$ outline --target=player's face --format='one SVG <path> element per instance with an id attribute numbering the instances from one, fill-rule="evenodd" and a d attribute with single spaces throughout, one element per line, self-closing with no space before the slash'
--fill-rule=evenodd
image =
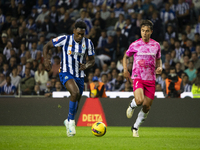
<path id="1" fill-rule="evenodd" d="M 85 30 L 83 29 L 78 28 L 73 30 L 74 36 L 75 41 L 79 43 L 79 41 L 80 43 L 83 38 L 85 34 Z"/>
<path id="2" fill-rule="evenodd" d="M 143 41 L 148 42 L 153 31 L 154 30 L 151 30 L 149 26 L 142 26 L 141 29 L 141 34 Z"/>

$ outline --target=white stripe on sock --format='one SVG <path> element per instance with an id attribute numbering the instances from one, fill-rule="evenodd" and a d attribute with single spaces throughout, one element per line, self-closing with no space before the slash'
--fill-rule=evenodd
<path id="1" fill-rule="evenodd" d="M 137 128 L 138 129 L 140 125 L 144 122 L 147 117 L 148 113 L 144 113 L 142 109 L 141 109 L 136 120 L 135 125 L 134 123 L 134 128 Z"/>
<path id="2" fill-rule="evenodd" d="M 131 103 L 130 106 L 133 108 L 137 107 L 137 105 L 135 101 L 135 98 L 134 98 Z"/>

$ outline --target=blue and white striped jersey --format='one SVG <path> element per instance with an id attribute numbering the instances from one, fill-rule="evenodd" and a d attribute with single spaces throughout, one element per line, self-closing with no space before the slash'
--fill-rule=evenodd
<path id="1" fill-rule="evenodd" d="M 85 63 L 86 56 L 85 55 L 91 56 L 95 54 L 94 49 L 93 42 L 92 44 L 91 40 L 84 37 L 81 42 L 77 43 L 74 39 L 74 35 L 65 35 L 52 39 L 52 44 L 53 42 L 54 47 L 62 47 L 62 52 L 61 59 L 60 68 L 62 72 L 68 72 L 76 77 L 84 77 L 85 75 L 83 70 L 79 70 L 80 64 L 78 63 Z"/>

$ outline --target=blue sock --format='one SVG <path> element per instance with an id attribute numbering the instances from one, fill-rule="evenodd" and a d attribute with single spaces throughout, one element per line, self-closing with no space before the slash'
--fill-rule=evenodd
<path id="1" fill-rule="evenodd" d="M 75 110 L 75 116 L 77 112 L 78 102 L 78 101 L 76 101 Z"/>
<path id="2" fill-rule="evenodd" d="M 70 120 L 74 120 L 76 111 L 76 102 L 74 102 L 70 100 L 69 103 L 69 109 L 68 118 L 68 122 Z"/>

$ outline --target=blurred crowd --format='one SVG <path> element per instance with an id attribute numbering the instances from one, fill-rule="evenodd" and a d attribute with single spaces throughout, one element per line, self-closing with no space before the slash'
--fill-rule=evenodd
<path id="1" fill-rule="evenodd" d="M 30 0 L 0 0 L 0 33 L 1 37 L 0 44 L 0 90 L 2 95 L 13 95 L 17 94 L 28 95 L 43 95 L 50 97 L 53 91 L 60 91 L 65 90 L 60 82 L 58 77 L 62 50 L 60 47 L 56 48 L 52 48 L 49 52 L 48 57 L 51 60 L 52 68 L 49 72 L 45 71 L 43 63 L 43 46 L 51 39 L 64 34 L 73 34 L 73 28 L 76 20 L 83 20 L 87 24 L 86 37 L 90 39 L 93 43 L 95 48 L 95 66 L 85 71 L 86 75 L 85 80 L 85 91 L 89 91 L 92 79 L 95 75 L 101 83 L 103 81 L 106 91 L 132 91 L 132 85 L 124 79 L 122 61 L 124 53 L 132 42 L 140 38 L 140 22 L 144 19 L 150 19 L 154 24 L 152 38 L 158 41 L 161 46 L 161 57 L 163 64 L 163 73 L 157 76 L 156 85 L 156 91 L 164 91 L 165 82 L 169 75 L 171 67 L 175 67 L 175 73 L 181 78 L 184 92 L 190 92 L 192 88 L 192 84 L 200 85 L 199 81 L 200 71 L 200 2 L 193 0 Z M 128 70 L 132 73 L 133 58 L 128 60 Z"/>

